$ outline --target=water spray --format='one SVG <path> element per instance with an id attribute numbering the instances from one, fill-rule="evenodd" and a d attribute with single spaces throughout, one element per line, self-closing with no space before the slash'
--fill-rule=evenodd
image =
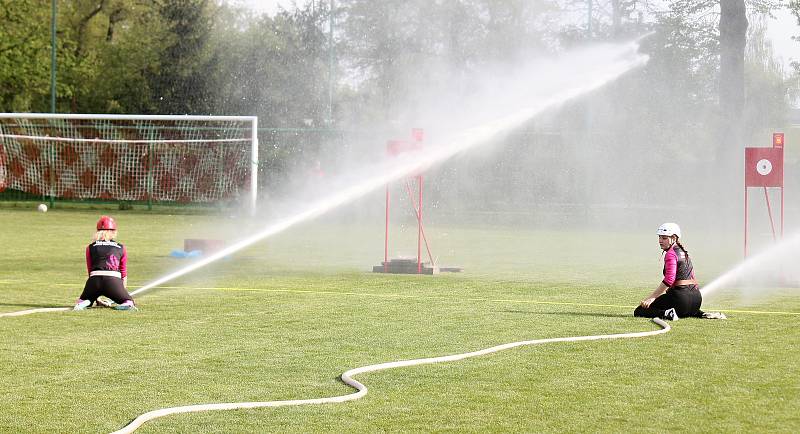
<path id="1" fill-rule="evenodd" d="M 730 287 L 750 280 L 763 286 L 765 284 L 785 285 L 789 284 L 795 286 L 799 283 L 795 262 L 800 252 L 800 232 L 792 236 L 782 240 L 773 246 L 758 254 L 751 256 L 730 270 L 715 279 L 700 289 L 704 299 L 720 289 Z M 770 274 L 772 281 L 768 282 L 764 274 Z M 791 269 L 796 274 L 790 274 Z"/>
<path id="2" fill-rule="evenodd" d="M 174 272 L 157 279 L 130 293 L 137 295 L 215 262 L 269 237 L 363 196 L 387 184 L 442 162 L 477 145 L 487 143 L 501 133 L 512 130 L 539 114 L 601 87 L 633 69 L 645 65 L 649 57 L 638 52 L 638 41 L 614 45 L 607 45 L 601 56 L 591 51 L 580 51 L 566 54 L 556 62 L 548 64 L 556 73 L 552 74 L 554 83 L 540 83 L 540 89 L 516 89 L 506 107 L 507 113 L 490 117 L 486 120 L 427 147 L 426 152 L 409 152 L 391 160 L 386 159 L 367 170 L 359 182 L 344 186 L 331 195 L 313 202 L 295 214 L 270 224 L 258 232 Z M 24 311 L 30 313 L 41 312 L 41 308 Z"/>
<path id="3" fill-rule="evenodd" d="M 544 111 L 558 106 L 570 100 L 602 87 L 630 70 L 644 65 L 650 57 L 638 53 L 638 43 L 633 42 L 612 47 L 610 59 L 603 64 L 593 62 L 591 67 L 567 77 L 560 75 L 557 90 L 548 95 L 530 95 L 520 92 L 520 99 L 524 99 L 524 105 L 505 115 L 490 120 L 456 134 L 449 138 L 427 148 L 426 152 L 410 152 L 375 165 L 358 183 L 346 186 L 329 196 L 312 203 L 304 209 L 282 220 L 272 223 L 250 237 L 239 241 L 188 266 L 151 282 L 131 293 L 131 295 L 139 294 L 210 264 L 302 222 L 309 220 L 337 207 L 361 197 L 392 182 L 444 161 L 477 145 L 489 142 L 500 133 L 514 129 Z M 573 69 L 579 58 L 566 57 L 557 65 L 565 69 Z"/>

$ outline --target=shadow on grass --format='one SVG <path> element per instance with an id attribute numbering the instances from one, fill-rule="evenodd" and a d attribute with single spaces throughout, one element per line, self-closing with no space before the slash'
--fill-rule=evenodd
<path id="1" fill-rule="evenodd" d="M 65 307 L 65 305 L 61 305 L 53 303 L 44 304 L 40 303 L 0 303 L 0 306 L 17 307 L 43 308 L 54 308 Z"/>
<path id="2" fill-rule="evenodd" d="M 535 311 L 513 310 L 505 310 L 501 312 L 508 313 L 530 314 L 541 315 L 553 315 L 576 316 L 602 317 L 625 318 L 629 318 L 633 317 L 633 312 L 634 308 L 631 309 L 630 313 L 626 314 L 597 313 L 587 312 L 547 312 Z"/>

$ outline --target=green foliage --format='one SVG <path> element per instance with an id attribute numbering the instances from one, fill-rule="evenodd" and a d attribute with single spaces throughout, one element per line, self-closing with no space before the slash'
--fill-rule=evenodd
<path id="1" fill-rule="evenodd" d="M 791 0 L 788 7 L 796 19 L 799 27 L 800 25 L 800 1 L 796 0 Z M 791 63 L 795 71 L 799 78 L 800 76 L 800 61 L 795 61 Z M 800 43 L 800 29 L 796 32 L 797 34 L 793 38 L 796 42 Z"/>
<path id="2" fill-rule="evenodd" d="M 642 105 L 651 126 L 665 119 L 664 113 L 679 114 L 672 124 L 688 122 L 721 123 L 725 116 L 717 112 L 720 66 L 719 0 L 655 3 L 626 0 L 593 1 L 590 21 L 585 0 L 524 0 L 388 1 L 344 0 L 335 2 L 336 11 L 328 11 L 329 2 L 303 2 L 270 18 L 215 0 L 77 0 L 58 3 L 58 110 L 68 112 L 129 113 L 258 114 L 262 124 L 275 127 L 322 126 L 328 119 L 328 87 L 333 80 L 333 113 L 343 127 L 396 119 L 403 109 L 421 102 L 420 90 L 459 83 L 467 92 L 470 85 L 463 76 L 486 65 L 505 65 L 512 68 L 518 61 L 588 42 L 629 38 L 654 29 L 658 34 L 645 43 L 652 60 L 640 80 L 642 89 L 653 89 L 642 98 L 660 103 Z M 4 24 L 0 30 L 0 108 L 4 111 L 49 111 L 50 2 L 46 0 L 0 0 Z M 765 60 L 748 58 L 747 77 L 748 94 L 749 113 L 759 115 L 746 122 L 753 126 L 779 122 L 772 110 L 767 119 L 762 107 L 779 107 L 769 98 L 776 98 L 769 72 L 762 69 Z M 747 0 L 749 13 L 767 13 L 787 3 L 775 0 Z M 334 13 L 334 47 L 330 46 L 328 25 Z M 797 0 L 787 4 L 797 15 L 800 10 Z M 686 144 L 707 138 L 679 139 Z M 674 144 L 676 138 L 668 135 L 663 141 Z"/>
<path id="3" fill-rule="evenodd" d="M 321 28 L 329 15 L 325 9 L 307 7 L 290 12 L 281 12 L 276 17 L 261 16 L 255 17 L 238 10 L 222 10 L 217 17 L 217 30 L 214 35 L 214 60 L 216 67 L 213 71 L 214 82 L 219 84 L 213 95 L 219 111 L 229 114 L 257 114 L 261 125 L 287 127 L 302 125 L 307 118 L 315 125 L 322 125 L 327 116 L 326 106 L 328 85 L 328 38 Z"/>
<path id="4" fill-rule="evenodd" d="M 370 102 L 364 121 L 369 122 L 378 119 L 394 119 L 403 108 L 419 102 L 423 96 L 418 94 L 421 89 L 442 88 L 463 77 L 476 68 L 487 65 L 512 67 L 513 63 L 549 51 L 547 28 L 539 23 L 545 20 L 542 13 L 554 10 L 554 3 L 546 0 L 526 1 L 472 0 L 439 2 L 421 1 L 383 1 L 380 7 L 368 0 L 346 0 L 339 3 L 343 18 L 340 51 L 344 53 L 346 64 L 355 70 L 360 90 Z"/>
<path id="5" fill-rule="evenodd" d="M 745 109 L 746 130 L 754 132 L 750 139 L 756 141 L 758 137 L 767 137 L 774 131 L 781 130 L 788 110 L 788 99 L 787 90 L 790 82 L 789 71 L 785 71 L 782 65 L 774 59 L 771 45 L 766 38 L 766 21 L 752 16 L 748 37 L 748 43 L 745 55 L 746 62 L 745 67 L 747 103 Z"/>
<path id="6" fill-rule="evenodd" d="M 5 111 L 27 111 L 41 108 L 41 104 L 48 101 L 50 90 L 50 17 L 48 0 L 0 0 L 0 38 L 0 107 Z"/>
<path id="7" fill-rule="evenodd" d="M 151 103 L 153 111 L 166 114 L 211 114 L 214 110 L 214 101 L 210 98 L 214 84 L 210 79 L 209 70 L 214 67 L 211 57 L 212 52 L 209 46 L 213 23 L 213 4 L 208 0 L 165 0 L 157 2 L 155 8 L 158 15 L 167 27 L 169 37 L 165 45 L 158 70 L 149 70 L 146 76 L 153 98 Z"/>
<path id="8" fill-rule="evenodd" d="M 719 2 L 715 0 L 703 1 L 671 1 L 666 9 L 646 11 L 655 15 L 655 21 L 648 26 L 621 19 L 621 29 L 654 30 L 655 34 L 643 40 L 643 49 L 651 58 L 647 65 L 608 87 L 584 106 L 593 106 L 591 127 L 594 131 L 611 132 L 611 136 L 599 139 L 603 149 L 620 147 L 648 153 L 665 151 L 671 160 L 689 164 L 699 161 L 723 161 L 738 153 L 739 146 L 732 144 L 725 134 L 733 120 L 720 103 L 720 88 L 730 84 L 722 81 L 720 56 L 723 44 L 720 31 Z M 751 23 L 743 56 L 743 86 L 741 90 L 746 96 L 742 109 L 744 117 L 739 122 L 743 127 L 746 143 L 753 143 L 764 137 L 764 129 L 780 128 L 787 110 L 785 81 L 765 43 L 764 28 L 759 15 L 781 6 L 779 1 L 746 2 Z M 596 20 L 595 26 L 599 38 L 611 34 L 606 29 L 609 21 Z M 585 108 L 569 117 L 572 125 L 584 126 Z M 570 42 L 575 35 L 568 32 L 564 37 Z"/>

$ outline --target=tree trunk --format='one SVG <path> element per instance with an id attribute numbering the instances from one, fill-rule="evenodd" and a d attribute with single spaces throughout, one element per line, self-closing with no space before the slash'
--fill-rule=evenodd
<path id="1" fill-rule="evenodd" d="M 746 15 L 745 0 L 719 0 L 721 10 L 719 43 L 720 47 L 719 99 L 721 120 L 718 126 L 721 130 L 718 136 L 720 141 L 715 148 L 714 157 L 706 174 L 709 185 L 715 185 L 722 179 L 731 179 L 731 177 L 742 173 L 743 151 L 747 135 L 744 127 L 743 116 L 745 100 L 744 85 L 744 53 L 748 23 Z M 728 215 L 736 215 L 741 209 L 740 195 L 742 190 L 732 187 L 738 183 L 731 183 L 728 188 L 716 189 L 709 189 L 708 193 L 714 196 L 707 199 L 723 203 L 719 212 Z"/>
<path id="2" fill-rule="evenodd" d="M 722 144 L 723 155 L 739 151 L 744 145 L 744 132 L 742 126 L 742 116 L 745 102 L 744 83 L 744 54 L 748 24 L 746 13 L 745 0 L 720 0 L 721 14 L 719 27 L 720 31 L 720 52 L 719 101 L 722 118 L 722 126 L 725 132 L 724 136 L 726 142 Z"/>
<path id="3" fill-rule="evenodd" d="M 620 0 L 611 0 L 612 10 L 612 34 L 615 38 L 619 36 L 620 32 L 621 24 L 621 13 L 622 13 L 621 9 Z"/>

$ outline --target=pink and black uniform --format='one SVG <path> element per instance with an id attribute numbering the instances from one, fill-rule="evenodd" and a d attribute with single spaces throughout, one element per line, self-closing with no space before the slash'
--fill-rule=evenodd
<path id="1" fill-rule="evenodd" d="M 113 240 L 106 241 L 98 240 L 88 245 L 86 249 L 86 263 L 89 276 L 80 299 L 95 302 L 100 295 L 105 296 L 120 304 L 133 299 L 125 288 L 122 279 L 127 276 L 127 252 L 125 246 Z"/>
<path id="2" fill-rule="evenodd" d="M 666 310 L 674 309 L 679 318 L 688 317 L 700 317 L 703 313 L 700 309 L 702 302 L 702 296 L 696 283 L 692 264 L 688 254 L 676 243 L 664 255 L 663 282 L 668 288 L 666 292 L 654 300 L 648 308 L 638 306 L 634 312 L 634 316 L 652 318 L 659 317 L 663 318 Z"/>

